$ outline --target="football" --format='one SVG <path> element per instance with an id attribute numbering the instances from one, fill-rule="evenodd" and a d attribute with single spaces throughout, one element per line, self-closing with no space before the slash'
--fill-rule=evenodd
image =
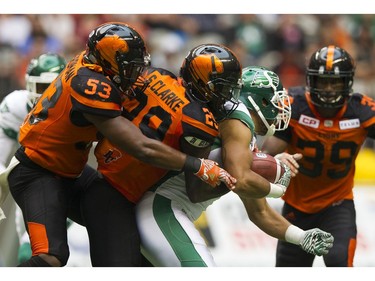
<path id="1" fill-rule="evenodd" d="M 260 175 L 269 181 L 269 182 L 274 183 L 278 181 L 284 173 L 285 171 L 284 165 L 277 159 L 276 159 L 272 156 L 268 154 L 260 152 L 253 152 L 253 160 L 251 168 L 254 172 Z"/>

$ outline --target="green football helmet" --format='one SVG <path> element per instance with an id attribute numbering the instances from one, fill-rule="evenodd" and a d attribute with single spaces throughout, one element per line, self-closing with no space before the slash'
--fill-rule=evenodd
<path id="1" fill-rule="evenodd" d="M 245 104 L 248 109 L 257 113 L 268 130 L 266 135 L 273 135 L 275 131 L 279 131 L 284 130 L 288 127 L 291 116 L 291 107 L 289 97 L 277 74 L 261 66 L 250 66 L 243 69 L 242 74 L 243 85 L 239 99 Z"/>
<path id="2" fill-rule="evenodd" d="M 28 106 L 32 107 L 37 98 L 45 91 L 50 84 L 59 74 L 66 66 L 66 62 L 64 58 L 57 54 L 51 53 L 45 53 L 31 60 L 27 68 L 25 77 L 26 83 L 26 89 L 29 93 L 28 100 Z"/>

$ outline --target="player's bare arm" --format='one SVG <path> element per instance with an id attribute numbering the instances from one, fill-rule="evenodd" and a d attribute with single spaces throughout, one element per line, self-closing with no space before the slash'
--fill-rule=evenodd
<path id="1" fill-rule="evenodd" d="M 244 205 L 249 218 L 253 223 L 263 231 L 269 235 L 273 237 L 278 239 L 285 240 L 285 233 L 287 229 L 291 224 L 283 217 L 272 208 L 270 207 L 265 198 L 256 199 L 254 198 L 248 198 L 240 197 Z"/>
<path id="2" fill-rule="evenodd" d="M 249 147 L 250 143 L 249 141 L 252 139 L 251 132 L 242 122 L 236 119 L 228 119 L 220 123 L 220 134 L 222 141 L 222 156 L 224 168 L 237 178 L 235 193 L 242 197 L 248 197 L 259 198 L 267 196 L 270 191 L 270 183 L 264 178 L 251 170 L 252 157 L 252 153 Z"/>
<path id="3" fill-rule="evenodd" d="M 269 206 L 265 198 L 258 199 L 250 198 L 240 198 L 244 205 L 249 218 L 249 219 L 263 231 L 272 237 L 300 246 L 305 252 L 319 256 L 327 254 L 333 246 L 334 238 L 331 234 L 324 231 L 318 228 L 309 229 L 305 231 L 291 224 L 282 216 L 279 213 Z"/>
<path id="4" fill-rule="evenodd" d="M 95 116 L 88 114 L 84 114 L 85 118 L 94 124 L 102 134 L 108 138 L 112 143 L 142 161 L 166 169 L 180 171 L 190 171 L 201 180 L 208 183 L 213 187 L 217 186 L 223 181 L 228 188 L 233 188 L 236 181 L 228 172 L 218 166 L 211 160 L 200 158 L 199 159 L 183 153 L 158 141 L 147 137 L 132 123 L 127 119 L 120 116 L 108 119 L 103 117 Z"/>
<path id="5" fill-rule="evenodd" d="M 150 163 L 162 168 L 176 170 L 182 170 L 183 167 L 186 160 L 186 156 L 185 154 L 170 147 L 158 141 L 149 138 L 142 134 L 142 132 L 132 122 L 121 116 L 113 118 L 107 118 L 85 114 L 83 115 L 98 128 L 101 133 L 105 136 L 115 145 L 127 152 L 131 155 L 147 163 Z"/>

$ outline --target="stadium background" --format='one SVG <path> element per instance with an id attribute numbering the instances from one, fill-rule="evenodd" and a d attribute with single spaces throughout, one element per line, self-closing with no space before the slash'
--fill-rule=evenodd
<path id="1" fill-rule="evenodd" d="M 181 63 L 188 50 L 197 44 L 210 42 L 226 44 L 237 54 L 243 65 L 263 65 L 278 73 L 285 87 L 304 84 L 305 80 L 304 67 L 310 54 L 316 49 L 324 45 L 334 44 L 348 50 L 357 62 L 354 90 L 375 97 L 375 45 L 375 15 L 367 14 L 356 15 L 300 14 L 239 14 L 235 15 L 217 14 L 133 14 L 129 15 L 111 14 L 60 14 L 56 15 L 10 14 L 0 14 L 0 100 L 11 91 L 24 88 L 24 75 L 26 67 L 31 58 L 48 51 L 58 52 L 68 60 L 85 48 L 85 41 L 90 31 L 100 23 L 108 21 L 122 21 L 133 25 L 144 35 L 152 57 L 152 65 L 164 67 L 178 74 Z M 240 203 L 235 196 L 228 195 L 218 201 L 208 209 L 206 215 L 197 222 L 212 247 L 212 251 L 220 266 L 273 266 L 276 240 L 265 235 L 249 222 Z M 358 231 L 358 244 L 355 266 L 375 266 L 375 225 L 367 223 L 373 220 L 375 212 L 375 174 L 374 170 L 375 156 L 375 146 L 373 141 L 368 140 L 363 147 L 357 160 L 355 196 L 357 211 Z M 5 209 L 8 219 L 0 225 L 0 266 L 12 266 L 16 264 L 15 258 L 18 243 L 14 223 L 14 203 L 10 195 L 5 203 Z M 70 266 L 83 265 L 87 260 L 81 245 L 77 245 Z M 282 205 L 282 200 L 274 200 L 269 203 L 277 209 Z M 73 229 L 70 234 L 76 237 L 83 234 L 81 229 Z M 317 259 L 316 266 L 322 265 L 321 259 Z M 91 157 L 90 163 L 95 166 L 95 161 Z"/>

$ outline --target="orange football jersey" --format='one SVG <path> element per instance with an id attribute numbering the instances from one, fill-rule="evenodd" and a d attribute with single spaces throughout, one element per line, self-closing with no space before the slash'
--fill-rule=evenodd
<path id="1" fill-rule="evenodd" d="M 105 116 L 111 118 L 121 115 L 121 94 L 108 78 L 102 74 L 100 66 L 83 63 L 83 52 L 72 60 L 42 95 L 21 126 L 19 140 L 24 149 L 25 154 L 35 163 L 61 176 L 68 177 L 75 177 L 79 176 L 88 159 L 88 154 L 93 141 L 97 140 L 97 129 L 83 117 L 82 113 Z"/>
<path id="2" fill-rule="evenodd" d="M 205 147 L 212 144 L 218 133 L 218 127 L 212 114 L 208 109 L 200 103 L 191 101 L 180 82 L 172 73 L 163 69 L 150 68 L 142 75 L 149 84 L 145 90 L 135 89 L 135 97 L 127 100 L 123 104 L 123 115 L 140 128 L 145 136 L 156 139 L 180 151 L 181 138 L 185 138 L 192 145 L 199 147 Z M 167 175 L 168 171 L 142 162 L 111 144 L 107 139 L 102 139 L 96 147 L 95 152 L 98 163 L 98 169 L 105 178 L 117 189 L 132 202 L 136 203 L 147 190 Z"/>
<path id="3" fill-rule="evenodd" d="M 350 100 L 334 118 L 328 119 L 321 118 L 312 105 L 309 93 L 304 91 L 303 87 L 289 88 L 292 104 L 292 116 L 289 127 L 286 131 L 275 132 L 275 136 L 288 142 L 287 152 L 291 154 L 298 153 L 303 154 L 303 158 L 299 161 L 300 167 L 298 175 L 292 179 L 283 199 L 292 206 L 306 213 L 315 213 L 341 200 L 353 198 L 353 191 L 355 167 L 355 160 L 362 145 L 367 137 L 375 138 L 375 101 L 366 96 L 359 94 L 353 94 Z"/>

